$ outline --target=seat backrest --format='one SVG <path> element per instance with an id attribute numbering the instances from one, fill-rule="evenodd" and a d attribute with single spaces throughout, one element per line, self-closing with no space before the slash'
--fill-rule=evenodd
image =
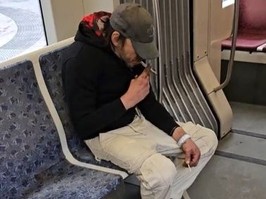
<path id="1" fill-rule="evenodd" d="M 241 31 L 248 32 L 246 31 L 256 32 L 259 34 L 265 34 L 266 32 L 266 1 L 264 0 L 240 0 L 240 4 L 239 21 L 239 30 Z"/>
<path id="2" fill-rule="evenodd" d="M 239 14 L 239 18 L 238 33 L 236 43 L 236 50 L 252 52 L 263 52 L 266 44 L 266 10 L 265 12 L 266 4 L 266 0 L 240 0 Z M 223 41 L 222 42 L 222 49 L 232 49 L 232 38 L 230 37 Z"/>
<path id="3" fill-rule="evenodd" d="M 78 135 L 75 132 L 72 124 L 69 115 L 68 107 L 66 101 L 63 86 L 62 76 L 63 60 L 63 54 L 64 56 L 64 60 L 69 58 L 75 54 L 75 52 L 71 53 L 71 49 L 67 46 L 41 55 L 39 60 L 43 76 L 49 93 L 61 120 L 65 131 L 69 149 L 73 156 L 79 160 L 85 162 L 96 163 L 96 162 L 92 154 L 88 148 Z"/>
<path id="4" fill-rule="evenodd" d="M 40 173 L 56 164 L 64 158 L 61 148 L 59 137 L 46 105 L 40 92 L 37 84 L 31 60 L 10 65 L 4 68 L 0 68 L 0 155 L 0 188 L 1 198 L 4 193 L 12 198 L 22 198 L 21 194 L 30 188 L 34 182 L 35 176 Z"/>

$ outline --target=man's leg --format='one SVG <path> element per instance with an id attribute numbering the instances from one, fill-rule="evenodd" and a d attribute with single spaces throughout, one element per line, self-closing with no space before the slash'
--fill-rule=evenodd
<path id="1" fill-rule="evenodd" d="M 172 184 L 175 179 L 176 173 L 176 169 L 174 163 L 167 157 L 157 152 L 157 145 L 153 138 L 149 138 L 146 133 L 157 129 L 150 129 L 146 122 L 143 122 L 143 118 L 141 119 L 137 118 L 130 126 L 125 127 L 103 134 L 93 139 L 85 141 L 92 151 L 96 158 L 110 161 L 131 173 L 135 173 L 141 183 L 141 194 L 143 199 L 163 199 L 170 198 L 170 193 L 169 191 Z M 161 133 L 162 143 L 164 138 L 167 140 L 173 140 L 163 132 Z M 173 146 L 177 148 L 175 142 L 173 142 Z"/>
<path id="2" fill-rule="evenodd" d="M 181 124 L 185 131 L 191 135 L 193 139 L 199 147 L 201 151 L 202 157 L 197 167 L 192 168 L 191 172 L 181 164 L 185 161 L 177 158 L 173 162 L 165 156 L 169 155 L 182 156 L 182 151 L 177 145 L 175 141 L 169 136 L 142 118 L 136 120 L 130 125 L 117 130 L 102 134 L 98 137 L 87 141 L 86 142 L 91 149 L 95 156 L 101 159 L 109 160 L 115 164 L 127 170 L 131 173 L 134 172 L 141 182 L 141 193 L 143 199 L 157 199 L 181 198 L 183 191 L 187 189 L 194 181 L 196 177 L 208 161 L 216 149 L 217 143 L 216 137 L 212 131 L 197 125 L 191 123 Z"/>
<path id="3" fill-rule="evenodd" d="M 165 134 L 159 130 L 155 130 L 158 128 L 150 124 L 146 124 L 146 126 L 150 126 L 148 131 L 144 131 L 148 139 L 153 139 L 156 143 L 156 148 L 158 152 L 166 156 L 170 156 L 174 163 L 176 168 L 176 175 L 174 179 L 173 183 L 169 191 L 172 199 L 180 199 L 184 191 L 189 188 L 196 178 L 201 171 L 213 155 L 217 147 L 218 142 L 217 137 L 213 131 L 199 125 L 196 125 L 190 122 L 185 123 L 178 123 L 185 131 L 187 133 L 191 135 L 191 138 L 196 144 L 199 148 L 201 152 L 201 159 L 196 167 L 191 167 L 191 171 L 188 167 L 184 167 L 184 155 L 181 149 L 177 147 L 176 143 L 170 136 L 166 137 L 164 136 Z M 162 168 L 160 172 L 167 170 Z M 146 123 L 150 123 L 147 120 Z"/>
<path id="4" fill-rule="evenodd" d="M 182 126 L 186 132 L 187 133 L 191 135 L 192 139 L 196 144 L 199 148 L 201 152 L 201 157 L 199 162 L 197 166 L 190 169 L 188 167 L 184 167 L 184 161 L 182 157 L 176 157 L 174 161 L 175 167 L 176 165 L 177 175 L 175 182 L 174 180 L 171 198 L 176 199 L 180 199 L 182 196 L 184 191 L 190 187 L 195 180 L 198 175 L 202 170 L 213 155 L 217 147 L 218 143 L 217 137 L 213 131 L 202 126 L 193 124 L 190 122 L 183 124 L 181 122 L 180 126 Z"/>
<path id="5" fill-rule="evenodd" d="M 142 199 L 170 199 L 171 189 L 172 189 L 172 185 L 176 179 L 177 171 L 174 164 L 173 163 L 170 159 L 165 156 L 160 154 L 161 153 L 156 153 L 145 160 L 138 171 L 136 172 L 136 176 L 140 179 L 141 183 L 141 193 Z"/>

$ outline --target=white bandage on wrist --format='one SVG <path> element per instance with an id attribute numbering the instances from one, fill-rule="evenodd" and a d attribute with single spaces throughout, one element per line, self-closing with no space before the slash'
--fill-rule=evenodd
<path id="1" fill-rule="evenodd" d="M 177 145 L 181 147 L 187 140 L 191 138 L 192 137 L 188 134 L 185 134 L 178 140 Z"/>

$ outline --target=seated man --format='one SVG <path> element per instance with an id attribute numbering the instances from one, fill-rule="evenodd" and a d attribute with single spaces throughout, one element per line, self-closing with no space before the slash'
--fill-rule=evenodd
<path id="1" fill-rule="evenodd" d="M 65 81 L 65 89 L 71 117 L 76 130 L 98 160 L 108 160 L 131 173 L 135 173 L 141 183 L 141 195 L 143 199 L 180 199 L 183 193 L 192 183 L 214 153 L 217 146 L 217 138 L 213 131 L 190 122 L 184 123 L 177 123 L 166 110 L 155 98 L 149 82 L 150 78 L 149 69 L 141 65 L 141 61 L 158 57 L 158 53 L 154 39 L 154 28 L 151 15 L 140 5 L 126 3 L 118 6 L 113 13 L 100 12 L 84 17 L 80 24 L 79 29 L 75 37 L 75 41 L 70 48 L 77 53 L 64 64 L 65 69 L 71 67 L 71 74 L 63 74 L 73 78 L 67 78 L 70 82 Z"/>

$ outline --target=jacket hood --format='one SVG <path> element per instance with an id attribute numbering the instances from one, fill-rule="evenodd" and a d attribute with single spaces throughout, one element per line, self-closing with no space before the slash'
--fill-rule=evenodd
<path id="1" fill-rule="evenodd" d="M 100 11 L 101 12 L 96 12 L 92 14 L 88 15 L 84 17 L 83 18 L 79 25 L 77 33 L 74 40 L 79 41 L 85 43 L 101 48 L 106 48 L 108 45 L 103 35 L 103 31 L 106 27 L 106 23 L 110 21 L 109 20 L 111 13 Z"/>

